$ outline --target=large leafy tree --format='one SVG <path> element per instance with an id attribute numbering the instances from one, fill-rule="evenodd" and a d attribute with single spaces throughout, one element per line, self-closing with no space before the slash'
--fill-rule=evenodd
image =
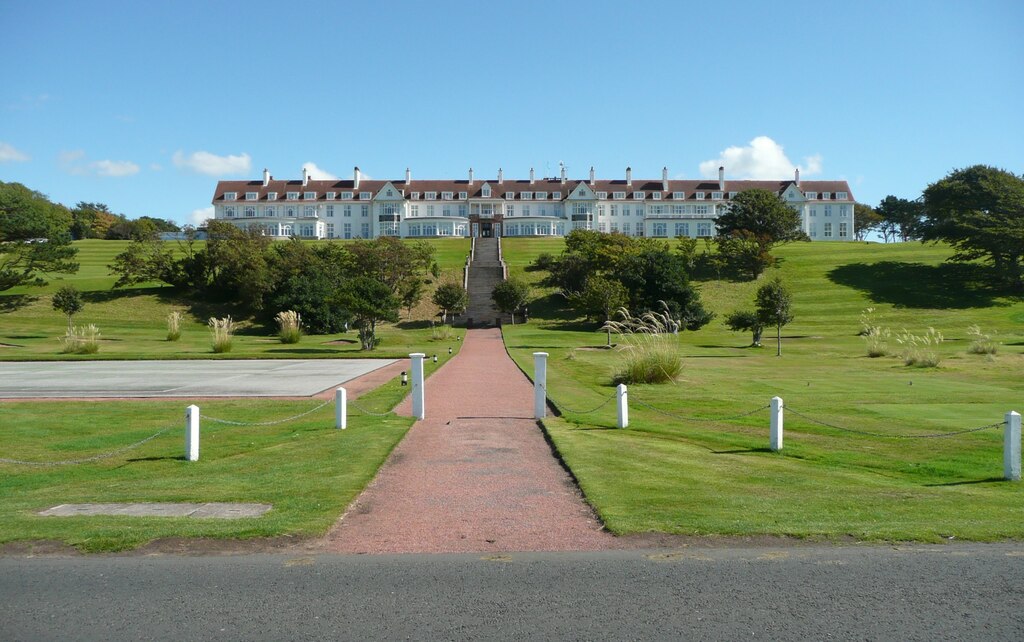
<path id="1" fill-rule="evenodd" d="M 75 273 L 79 266 L 73 260 L 78 250 L 70 245 L 71 214 L 67 209 L 51 202 L 43 195 L 17 183 L 0 183 L 0 291 L 26 284 L 45 284 L 45 275 L 49 273 Z"/>
<path id="2" fill-rule="evenodd" d="M 670 251 L 667 246 L 650 246 L 638 252 L 633 252 L 621 258 L 610 276 L 619 282 L 629 294 L 629 308 L 635 313 L 661 309 L 663 301 L 672 317 L 681 320 L 686 329 L 695 330 L 707 324 L 713 316 L 704 309 L 697 291 L 689 282 L 683 257 Z"/>
<path id="3" fill-rule="evenodd" d="M 456 315 L 465 310 L 468 304 L 468 294 L 465 288 L 460 284 L 453 282 L 447 282 L 439 285 L 432 296 L 432 302 L 442 311 L 442 323 L 446 323 L 448 314 L 450 313 Z"/>
<path id="4" fill-rule="evenodd" d="M 362 350 L 373 350 L 378 343 L 375 332 L 379 322 L 397 322 L 401 302 L 391 291 L 388 285 L 369 277 L 361 276 L 349 281 L 341 294 L 339 302 L 351 317 L 359 333 Z"/>
<path id="5" fill-rule="evenodd" d="M 855 203 L 854 208 L 854 232 L 855 238 L 859 241 L 864 240 L 868 233 L 878 228 L 884 220 L 881 216 L 874 208 L 867 205 L 859 203 Z"/>
<path id="6" fill-rule="evenodd" d="M 898 239 L 902 241 L 914 240 L 921 237 L 921 227 L 924 210 L 923 204 L 919 201 L 913 201 L 889 195 L 882 200 L 876 210 L 877 214 L 882 218 L 879 228 L 887 242 L 889 238 Z"/>
<path id="7" fill-rule="evenodd" d="M 738 271 L 743 272 L 757 270 L 755 278 L 775 261 L 770 252 L 773 246 L 779 243 L 796 240 L 806 240 L 807 236 L 801 229 L 801 222 L 799 213 L 787 205 L 779 195 L 767 190 L 754 189 L 740 192 L 730 203 L 728 210 L 716 220 L 717 233 L 722 237 L 737 236 L 757 244 L 759 251 L 746 253 L 746 257 L 757 256 L 757 261 L 746 261 L 746 265 L 739 267 Z M 722 255 L 726 262 L 731 258 L 727 255 Z"/>
<path id="8" fill-rule="evenodd" d="M 1024 177 L 990 166 L 977 165 L 956 170 L 927 188 L 924 193 L 924 223 L 920 226 L 922 241 L 946 241 L 957 250 L 951 260 L 960 261 L 983 259 L 991 262 L 1000 277 L 1017 290 L 1024 289 L 1022 262 L 1024 258 Z"/>
<path id="9" fill-rule="evenodd" d="M 515 323 L 515 314 L 526 306 L 529 300 L 531 292 L 529 285 L 524 281 L 513 277 L 503 281 L 496 285 L 492 292 L 492 300 L 499 311 L 510 314 L 513 326 Z"/>

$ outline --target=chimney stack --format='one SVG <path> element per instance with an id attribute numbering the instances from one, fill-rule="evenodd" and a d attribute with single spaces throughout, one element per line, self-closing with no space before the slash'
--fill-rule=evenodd
<path id="1" fill-rule="evenodd" d="M 529 177 L 529 181 L 532 186 L 535 182 L 535 173 L 534 168 L 530 167 Z"/>
<path id="2" fill-rule="evenodd" d="M 407 187 L 410 185 L 411 181 L 411 172 L 410 168 L 407 167 L 406 171 L 406 175 L 405 182 Z"/>
<path id="3" fill-rule="evenodd" d="M 719 190 L 724 191 L 725 187 L 724 166 L 719 166 Z"/>
<path id="4" fill-rule="evenodd" d="M 269 185 L 269 182 L 271 178 L 269 170 L 266 167 L 263 171 L 263 186 L 265 187 Z"/>
<path id="5" fill-rule="evenodd" d="M 468 175 L 468 184 L 473 186 L 474 182 L 474 173 L 472 168 L 469 168 Z"/>
<path id="6" fill-rule="evenodd" d="M 593 186 L 595 181 L 595 171 L 593 166 L 591 166 L 590 171 L 590 175 L 589 173 L 590 178 L 589 182 L 591 186 Z"/>
<path id="7" fill-rule="evenodd" d="M 627 187 L 631 187 L 632 185 L 632 178 L 631 167 L 627 167 L 626 170 L 626 183 Z"/>
<path id="8" fill-rule="evenodd" d="M 663 191 L 669 191 L 669 184 L 668 171 L 667 167 L 663 167 L 662 177 L 663 187 Z"/>
<path id="9" fill-rule="evenodd" d="M 309 178 L 308 169 L 304 166 L 302 169 L 302 182 L 303 186 L 307 186 Z"/>
<path id="10" fill-rule="evenodd" d="M 566 173 L 566 171 L 564 163 L 560 163 L 560 180 L 561 184 L 565 184 L 567 180 Z"/>
<path id="11" fill-rule="evenodd" d="M 800 185 L 800 172 L 799 167 L 795 168 L 795 183 L 798 188 Z"/>
<path id="12" fill-rule="evenodd" d="M 497 176 L 497 183 L 499 184 L 503 184 L 503 169 L 499 168 Z"/>
<path id="13" fill-rule="evenodd" d="M 357 190 L 359 189 L 361 177 L 361 173 L 359 168 L 357 165 L 354 170 L 353 188 Z"/>

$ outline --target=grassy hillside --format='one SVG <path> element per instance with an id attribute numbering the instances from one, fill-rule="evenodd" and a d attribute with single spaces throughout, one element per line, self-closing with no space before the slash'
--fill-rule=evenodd
<path id="1" fill-rule="evenodd" d="M 61 286 L 71 284 L 83 292 L 86 308 L 73 319 L 76 325 L 93 323 L 99 327 L 102 336 L 100 353 L 84 357 L 92 359 L 157 358 L 213 358 L 207 321 L 210 316 L 222 317 L 229 313 L 229 308 L 187 298 L 171 288 L 152 283 L 115 290 L 107 267 L 129 242 L 88 240 L 76 242 L 80 271 L 71 275 L 51 275 L 48 286 L 15 288 L 0 294 L 0 360 L 51 359 L 75 359 L 81 356 L 60 355 L 58 340 L 65 333 L 66 319 L 51 307 L 51 295 Z M 355 333 L 306 337 L 297 345 L 283 346 L 267 328 L 242 321 L 232 351 L 222 358 L 296 358 L 363 356 Z M 430 285 L 423 304 L 410 317 L 403 310 L 403 323 L 381 329 L 380 356 L 403 356 L 418 350 L 430 350 L 434 342 L 428 321 L 436 311 L 429 302 Z M 440 239 L 433 242 L 437 250 L 436 258 L 446 276 L 461 279 L 461 269 L 469 250 L 469 241 L 465 239 Z M 166 342 L 166 316 L 172 309 L 185 313 L 181 341 Z"/>
<path id="2" fill-rule="evenodd" d="M 782 263 L 766 276 L 780 275 L 794 292 L 794 322 L 783 330 L 783 357 L 775 357 L 774 332 L 766 333 L 764 349 L 749 348 L 750 334 L 729 332 L 721 321 L 726 312 L 750 305 L 759 282 L 706 281 L 699 283 L 706 305 L 719 316 L 703 329 L 678 335 L 685 373 L 676 384 L 630 387 L 631 427 L 616 431 L 614 403 L 587 414 L 612 394 L 611 377 L 623 354 L 599 349 L 606 338 L 562 308 L 560 297 L 549 294 L 531 307 L 531 323 L 504 329 L 509 352 L 530 373 L 533 350 L 550 352 L 548 390 L 564 417 L 546 422 L 553 439 L 599 513 L 615 532 L 746 533 L 936 539 L 946 534 L 981 539 L 1024 535 L 1022 485 L 1002 482 L 1001 427 L 944 439 L 905 439 L 892 437 L 955 431 L 1000 422 L 1007 411 L 1024 409 L 1024 303 L 985 286 L 983 268 L 946 265 L 947 247 L 900 244 L 792 244 L 777 250 Z M 933 326 L 945 335 L 938 368 L 908 368 L 898 356 L 869 359 L 859 332 L 861 310 L 876 307 L 875 321 L 896 331 L 906 328 L 918 334 Z M 541 274 L 522 270 L 541 251 L 560 252 L 560 240 L 511 240 L 504 245 L 513 270 L 535 281 Z M 768 415 L 763 408 L 775 394 L 787 402 L 786 446 L 782 454 L 767 453 Z M 967 327 L 977 323 L 1000 344 L 996 356 L 968 354 Z M 891 437 L 853 434 L 849 429 Z M 718 420 L 751 411 L 751 416 Z"/>

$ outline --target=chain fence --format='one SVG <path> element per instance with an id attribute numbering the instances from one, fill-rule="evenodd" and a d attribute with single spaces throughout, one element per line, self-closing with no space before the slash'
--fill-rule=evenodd
<path id="1" fill-rule="evenodd" d="M 0 458 L 0 463 L 30 466 L 45 467 L 51 467 L 82 464 L 107 459 L 139 447 L 151 441 L 173 429 L 180 429 L 181 424 L 174 424 L 163 428 L 151 435 L 143 439 L 118 449 L 82 458 L 52 461 L 39 461 L 23 460 L 7 458 Z"/>
<path id="2" fill-rule="evenodd" d="M 988 430 L 1006 425 L 1005 421 L 997 422 L 972 428 L 938 433 L 918 434 L 890 434 L 847 428 L 811 417 L 788 406 L 783 407 L 784 412 L 791 413 L 811 423 L 843 432 L 848 433 L 882 438 L 905 439 L 924 439 L 945 438 Z"/>
<path id="3" fill-rule="evenodd" d="M 378 417 L 386 417 L 394 414 L 394 410 L 390 410 L 383 412 L 375 412 L 367 409 L 358 404 L 353 400 L 349 399 L 347 402 L 348 405 L 354 408 L 364 415 Z"/>
<path id="4" fill-rule="evenodd" d="M 593 408 L 588 410 L 577 410 L 567 406 L 551 397 L 545 386 L 537 384 L 544 391 L 545 397 L 549 399 L 560 411 L 567 412 L 573 414 L 592 414 L 602 409 L 617 398 L 617 393 L 614 393 L 610 396 Z"/>
<path id="5" fill-rule="evenodd" d="M 200 418 L 211 422 L 235 426 L 270 426 L 285 423 L 296 420 L 311 414 L 335 402 L 332 398 L 308 410 L 286 418 L 271 421 L 257 422 L 243 422 L 217 418 L 202 414 L 200 414 Z"/>
<path id="6" fill-rule="evenodd" d="M 731 415 L 716 417 L 702 417 L 686 416 L 664 410 L 647 403 L 634 398 L 630 398 L 631 402 L 664 416 L 685 421 L 696 422 L 700 423 L 711 422 L 729 421 L 746 417 L 759 413 L 770 408 L 770 405 L 763 405 L 748 411 Z"/>

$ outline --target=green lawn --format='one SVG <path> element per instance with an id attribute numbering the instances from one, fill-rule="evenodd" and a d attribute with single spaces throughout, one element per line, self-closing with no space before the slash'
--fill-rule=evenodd
<path id="1" fill-rule="evenodd" d="M 559 297 L 539 289 L 530 324 L 503 328 L 510 352 L 527 372 L 533 372 L 532 351 L 549 351 L 548 390 L 564 417 L 545 422 L 552 439 L 598 512 L 613 532 L 725 533 L 933 540 L 943 536 L 978 539 L 1024 536 L 1024 486 L 1002 482 L 1002 428 L 944 439 L 892 439 L 845 433 L 787 413 L 785 450 L 780 454 L 768 453 L 768 411 L 733 420 L 713 420 L 761 408 L 776 394 L 793 410 L 839 427 L 891 435 L 953 431 L 999 422 L 1008 410 L 1024 411 L 1024 303 L 986 288 L 975 269 L 943 264 L 948 248 L 918 245 L 816 244 L 782 246 L 778 273 L 793 290 L 795 321 L 783 330 L 783 358 L 774 357 L 774 332 L 765 337 L 765 349 L 749 349 L 750 335 L 727 331 L 721 320 L 726 312 L 749 305 L 758 283 L 713 280 L 700 283 L 706 305 L 719 315 L 708 327 L 678 336 L 685 374 L 675 385 L 631 386 L 631 427 L 616 431 L 614 402 L 595 413 L 580 414 L 612 396 L 611 375 L 621 355 L 599 348 L 606 339 L 564 309 Z M 905 327 L 920 334 L 931 325 L 945 334 L 939 368 L 908 368 L 897 356 L 867 359 L 862 338 L 858 337 L 860 311 L 873 305 L 877 322 L 896 331 Z M 504 248 L 512 271 L 534 280 L 542 274 L 523 270 L 540 251 L 560 252 L 561 240 L 506 240 Z M 968 354 L 967 326 L 977 324 L 1002 344 L 995 358 Z"/>

